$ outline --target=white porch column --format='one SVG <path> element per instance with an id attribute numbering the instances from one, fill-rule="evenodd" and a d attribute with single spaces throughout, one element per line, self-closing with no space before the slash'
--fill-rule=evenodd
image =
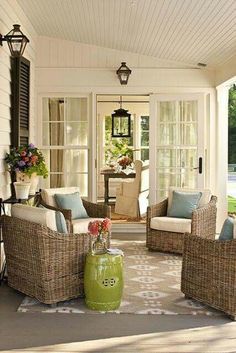
<path id="1" fill-rule="evenodd" d="M 229 88 L 228 84 L 224 84 L 217 87 L 217 130 L 216 137 L 217 135 L 216 144 L 217 148 L 216 153 L 216 194 L 218 198 L 217 207 L 217 232 L 219 232 L 225 219 L 227 216 L 227 211 L 228 207 L 227 202 L 227 191 L 228 169 L 228 94 Z"/>

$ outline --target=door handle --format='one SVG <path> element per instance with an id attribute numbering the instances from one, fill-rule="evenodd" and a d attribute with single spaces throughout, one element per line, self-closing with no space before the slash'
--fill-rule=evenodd
<path id="1" fill-rule="evenodd" d="M 202 174 L 202 168 L 203 170 L 202 165 L 203 167 L 202 162 L 202 157 L 199 157 L 199 163 L 198 167 L 193 168 L 194 170 L 198 169 L 199 170 L 199 174 Z"/>

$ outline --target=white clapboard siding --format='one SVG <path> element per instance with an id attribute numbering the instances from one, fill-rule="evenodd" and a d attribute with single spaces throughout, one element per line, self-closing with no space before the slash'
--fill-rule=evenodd
<path id="1" fill-rule="evenodd" d="M 0 47 L 0 198 L 7 198 L 10 194 L 10 178 L 9 174 L 6 170 L 6 166 L 4 160 L 5 154 L 9 151 L 10 141 L 10 125 L 11 91 L 10 59 L 10 54 L 7 43 L 5 41 L 2 47 Z M 18 4 L 16 0 L 0 0 L 0 32 L 4 35 L 10 31 L 15 23 L 20 23 L 22 30 L 30 40 L 30 42 L 26 48 L 24 55 L 31 62 L 31 78 L 30 85 L 31 89 L 30 102 L 30 116 L 31 124 L 33 125 L 34 118 L 35 82 L 35 53 L 36 33 L 32 25 L 24 13 L 22 9 Z M 31 141 L 34 142 L 34 130 L 30 129 L 32 136 L 30 136 Z"/>

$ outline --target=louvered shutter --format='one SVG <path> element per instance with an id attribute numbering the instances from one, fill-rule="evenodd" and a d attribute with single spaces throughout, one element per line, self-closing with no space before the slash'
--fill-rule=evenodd
<path id="1" fill-rule="evenodd" d="M 12 94 L 11 98 L 11 145 L 15 147 L 20 145 L 29 143 L 29 122 L 30 84 L 30 62 L 23 57 L 11 58 L 11 90 Z"/>

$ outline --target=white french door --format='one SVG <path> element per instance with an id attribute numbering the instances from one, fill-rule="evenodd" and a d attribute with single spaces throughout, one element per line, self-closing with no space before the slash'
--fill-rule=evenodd
<path id="1" fill-rule="evenodd" d="M 204 187 L 204 167 L 205 163 L 204 158 L 204 97 L 200 94 L 188 94 L 166 95 L 154 94 L 150 96 L 150 203 L 152 204 L 164 199 L 167 195 L 169 186 L 196 188 L 200 188 Z"/>

